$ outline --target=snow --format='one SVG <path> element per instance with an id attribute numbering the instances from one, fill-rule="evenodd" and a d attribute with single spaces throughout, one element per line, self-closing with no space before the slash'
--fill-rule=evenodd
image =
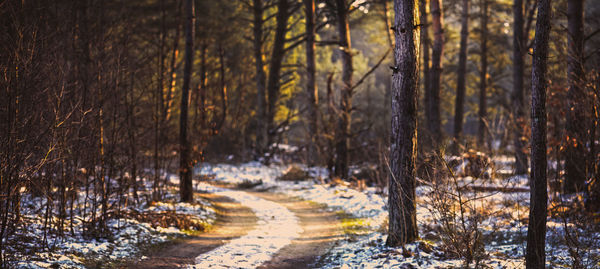
<path id="1" fill-rule="evenodd" d="M 195 173 L 214 176 L 213 182 L 219 184 L 260 183 L 255 188 L 284 194 L 327 205 L 329 210 L 342 211 L 360 219 L 364 224 L 360 233 L 347 235 L 346 239 L 341 241 L 318 263 L 321 268 L 436 268 L 463 267 L 464 260 L 452 254 L 442 240 L 450 236 L 442 231 L 440 202 L 435 200 L 440 191 L 452 192 L 454 187 L 459 186 L 465 207 L 467 225 L 477 225 L 476 230 L 484 239 L 482 264 L 490 268 L 523 268 L 529 204 L 528 180 L 527 176 L 510 176 L 513 159 L 503 156 L 493 157 L 497 173 L 503 177 L 487 179 L 460 177 L 441 186 L 421 181 L 416 190 L 417 198 L 417 219 L 421 240 L 401 248 L 386 247 L 387 199 L 384 192 L 373 187 L 358 191 L 344 184 L 325 184 L 322 179 L 329 177 L 325 168 L 310 168 L 295 164 L 315 179 L 303 181 L 281 181 L 277 179 L 289 169 L 291 165 L 275 164 L 268 166 L 255 162 L 239 164 L 205 164 L 196 169 Z M 227 268 L 231 267 L 254 268 L 271 259 L 278 251 L 298 237 L 302 230 L 295 215 L 279 204 L 262 199 L 247 192 L 215 187 L 206 182 L 198 182 L 196 190 L 227 196 L 248 207 L 254 212 L 259 220 L 254 230 L 211 251 L 198 256 L 191 268 Z M 110 238 L 97 240 L 86 238 L 80 233 L 68 234 L 64 240 L 53 234 L 49 234 L 49 242 L 53 249 L 51 253 L 23 240 L 18 242 L 19 246 L 33 251 L 17 257 L 16 268 L 46 268 L 52 266 L 63 268 L 83 268 L 83 257 L 116 260 L 139 255 L 139 244 L 154 244 L 169 240 L 175 236 L 183 236 L 184 232 L 174 227 L 163 228 L 129 219 L 118 218 L 109 221 L 108 226 L 115 234 Z M 568 268 L 573 262 L 574 250 L 587 267 L 597 267 L 600 259 L 600 233 L 591 229 L 593 225 L 549 217 L 546 249 L 547 267 Z M 214 221 L 215 215 L 209 204 L 155 203 L 144 210 L 155 212 L 172 211 L 196 216 L 199 221 Z M 39 208 L 44 199 L 25 197 L 23 222 L 26 232 L 20 239 L 42 238 L 43 221 L 37 218 L 36 212 L 28 211 L 26 207 Z M 553 197 L 563 204 L 568 204 L 577 199 L 577 195 Z M 579 249 L 565 239 L 567 234 L 576 236 Z M 445 205 L 457 207 L 456 194 Z M 514 188 L 513 192 L 490 191 L 495 188 Z M 75 231 L 81 231 L 82 220 L 75 219 Z M 459 214 L 454 214 L 448 221 L 459 223 Z M 177 176 L 167 175 L 172 184 L 178 184 Z M 475 192 L 469 188 L 475 186 L 491 188 Z"/>
<path id="2" fill-rule="evenodd" d="M 28 250 L 24 253 L 17 252 L 12 266 L 19 268 L 85 268 L 83 257 L 101 260 L 121 260 L 133 257 L 140 253 L 140 246 L 156 244 L 171 240 L 175 237 L 186 237 L 186 232 L 174 227 L 153 227 L 147 223 L 141 223 L 133 219 L 115 218 L 107 220 L 107 226 L 113 234 L 108 238 L 98 239 L 89 238 L 81 232 L 84 224 L 79 217 L 75 218 L 73 224 L 73 234 L 66 230 L 63 238 L 53 233 L 48 233 L 48 240 L 51 251 L 40 248 L 35 239 L 43 238 L 43 220 L 33 213 L 33 209 L 38 207 L 42 202 L 41 198 L 33 198 L 26 196 L 23 200 L 25 201 L 23 209 L 24 213 L 22 225 L 26 229 L 20 229 L 25 232 L 17 236 L 13 235 L 9 238 L 9 242 L 15 242 L 9 248 Z M 180 213 L 192 215 L 195 220 L 211 224 L 216 220 L 216 213 L 209 203 L 203 200 L 197 200 L 197 204 L 160 202 L 143 210 L 145 212 L 151 212 L 174 211 Z M 52 222 L 57 223 L 58 219 L 53 217 Z M 69 227 L 69 221 L 64 226 Z"/>
<path id="3" fill-rule="evenodd" d="M 229 268 L 233 267 L 242 268 L 254 268 L 271 259 L 275 253 L 285 246 L 291 243 L 292 240 L 298 237 L 302 230 L 295 215 L 282 205 L 258 197 L 242 191 L 235 191 L 221 188 L 217 188 L 206 184 L 201 184 L 197 187 L 201 191 L 215 193 L 219 195 L 230 197 L 252 210 L 256 215 L 258 219 L 257 227 L 246 235 L 233 240 L 222 246 L 195 258 L 196 264 L 188 268 Z"/>
<path id="4" fill-rule="evenodd" d="M 215 176 L 215 182 L 237 184 L 247 182 L 257 183 L 262 182 L 257 188 L 267 189 L 327 205 L 330 210 L 342 210 L 358 218 L 364 219 L 366 232 L 362 234 L 349 236 L 347 240 L 340 242 L 322 261 L 322 268 L 437 268 L 460 267 L 464 266 L 464 260 L 459 257 L 448 256 L 444 245 L 440 240 L 444 236 L 439 230 L 439 210 L 431 199 L 435 189 L 430 185 L 422 185 L 417 188 L 417 218 L 421 237 L 426 238 L 405 247 L 409 254 L 406 258 L 403 249 L 384 247 L 386 234 L 384 225 L 387 219 L 386 197 L 374 188 L 359 191 L 340 184 L 322 184 L 319 179 L 328 176 L 323 168 L 313 168 L 301 167 L 315 177 L 315 180 L 292 182 L 275 180 L 287 170 L 290 166 L 277 164 L 266 166 L 252 162 L 238 165 L 220 164 L 205 164 L 198 172 Z M 470 217 L 468 223 L 477 223 L 477 229 L 486 240 L 483 250 L 484 256 L 482 263 L 491 268 L 523 268 L 527 225 L 523 221 L 528 216 L 529 198 L 528 178 L 524 176 L 512 176 L 504 179 L 494 178 L 485 180 L 468 177 L 457 178 L 457 186 L 477 186 L 495 188 L 520 188 L 513 192 L 489 191 L 464 191 L 463 196 L 464 201 L 469 200 L 467 212 Z M 559 220 L 550 219 L 547 237 L 547 266 L 552 267 L 568 266 L 571 261 L 567 247 L 562 243 L 556 242 L 565 235 L 564 229 Z M 493 159 L 497 167 L 507 167 L 512 160 L 508 157 L 500 156 Z M 589 261 L 599 255 L 598 244 L 589 243 L 591 255 L 584 253 Z M 422 243 L 432 244 L 432 251 L 426 252 L 417 247 Z M 592 238 L 600 238 L 600 233 L 591 233 Z M 475 212 L 482 215 L 475 218 Z"/>

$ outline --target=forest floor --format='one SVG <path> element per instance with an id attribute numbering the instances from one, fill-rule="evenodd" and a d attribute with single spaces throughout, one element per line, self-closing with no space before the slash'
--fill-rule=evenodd
<path id="1" fill-rule="evenodd" d="M 192 268 L 417 268 L 460 268 L 467 264 L 487 268 L 523 268 L 529 199 L 528 178 L 511 176 L 510 159 L 498 158 L 493 176 L 486 179 L 458 175 L 463 168 L 457 167 L 457 176 L 437 183 L 420 180 L 417 189 L 417 218 L 421 240 L 399 248 L 385 246 L 387 219 L 386 188 L 352 186 L 347 182 L 330 180 L 326 169 L 280 164 L 266 166 L 256 162 L 237 164 L 204 164 L 195 171 L 203 180 L 195 180 L 196 204 L 177 203 L 176 192 L 167 193 L 166 202 L 149 204 L 142 208 L 128 208 L 144 213 L 178 212 L 205 222 L 209 230 L 192 232 L 174 227 L 164 228 L 124 216 L 110 221 L 109 225 L 116 233 L 109 239 L 90 239 L 77 233 L 61 237 L 49 235 L 48 241 L 52 243 L 51 251 L 31 245 L 28 238 L 41 237 L 42 224 L 28 208 L 40 208 L 43 198 L 28 197 L 24 205 L 26 234 L 16 235 L 13 240 L 18 268 L 119 268 L 123 267 L 146 268 L 172 268 L 178 266 Z M 569 268 L 577 264 L 584 268 L 600 268 L 600 223 L 561 214 L 565 209 L 577 205 L 578 197 L 557 195 L 551 192 L 546 251 L 548 268 Z M 284 175 L 297 168 L 305 173 L 300 178 L 286 179 Z M 176 175 L 167 175 L 170 185 L 177 186 L 179 181 Z M 75 227 L 82 224 L 76 220 Z"/>
<path id="2" fill-rule="evenodd" d="M 255 196 L 262 200 L 258 200 L 264 207 L 264 201 L 270 201 L 283 207 L 293 214 L 298 222 L 294 219 L 283 220 L 274 227 L 268 223 L 282 215 L 269 214 L 271 219 L 263 220 L 256 216 L 255 211 L 261 212 L 261 208 L 250 208 L 228 197 L 212 194 L 197 194 L 210 201 L 216 206 L 218 216 L 217 220 L 209 232 L 182 241 L 178 241 L 163 248 L 157 249 L 147 258 L 130 265 L 131 268 L 173 268 L 196 264 L 195 268 L 228 268 L 232 267 L 251 268 L 304 268 L 308 265 L 314 266 L 318 259 L 329 251 L 334 242 L 344 237 L 337 215 L 327 210 L 321 205 L 285 195 L 267 192 L 248 192 L 247 195 Z M 291 242 L 284 242 L 278 246 L 271 246 L 278 241 L 285 238 L 285 234 L 293 230 L 297 224 L 301 229 L 301 233 L 295 236 Z M 281 231 L 274 234 L 272 229 Z M 262 234 L 262 236 L 252 236 L 252 234 Z M 266 253 L 272 255 L 260 255 Z"/>

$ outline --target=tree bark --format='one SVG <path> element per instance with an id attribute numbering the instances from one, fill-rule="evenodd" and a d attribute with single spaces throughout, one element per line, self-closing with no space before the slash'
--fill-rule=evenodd
<path id="1" fill-rule="evenodd" d="M 469 8 L 469 0 L 463 0 L 461 18 L 461 25 L 459 57 L 458 70 L 457 84 L 455 106 L 454 129 L 454 137 L 452 153 L 458 154 L 461 143 L 461 138 L 463 129 L 464 111 L 464 103 L 466 87 L 466 74 L 467 52 L 468 30 Z"/>
<path id="2" fill-rule="evenodd" d="M 488 30 L 487 26 L 488 20 L 488 0 L 482 0 L 481 35 L 481 65 L 480 80 L 479 109 L 479 122 L 477 138 L 477 143 L 479 147 L 485 147 L 486 130 L 487 104 L 486 93 L 487 95 L 487 40 Z"/>
<path id="3" fill-rule="evenodd" d="M 317 164 L 318 162 L 317 150 L 319 138 L 318 115 L 318 90 L 316 82 L 315 36 L 316 36 L 315 22 L 316 24 L 315 11 L 315 0 L 304 0 L 306 20 L 306 53 L 307 89 L 308 103 L 309 131 L 310 143 L 308 146 L 308 162 L 310 166 Z"/>
<path id="4" fill-rule="evenodd" d="M 547 79 L 546 75 L 547 71 L 547 61 L 549 46 L 551 7 L 550 0 L 539 0 L 533 55 L 532 78 L 532 91 L 531 126 L 532 130 L 531 141 L 531 156 L 530 205 L 529 222 L 527 235 L 526 264 L 527 268 L 545 268 L 545 244 L 547 209 L 547 182 L 546 175 L 547 171 L 546 120 L 546 110 L 545 105 L 546 99 Z"/>
<path id="5" fill-rule="evenodd" d="M 255 75 L 257 94 L 257 100 L 256 107 L 257 105 L 256 129 L 256 146 L 255 152 L 257 159 L 263 156 L 267 147 L 267 124 L 266 126 L 267 119 L 266 96 L 266 76 L 264 67 L 262 47 L 263 43 L 263 11 L 262 0 L 253 0 L 253 13 L 254 17 L 253 28 L 254 41 L 253 45 L 255 62 Z"/>
<path id="6" fill-rule="evenodd" d="M 188 103 L 191 75 L 193 60 L 193 44 L 195 19 L 194 10 L 194 4 L 193 0 L 186 0 L 185 5 L 186 20 L 185 27 L 186 42 L 185 43 L 185 60 L 183 76 L 180 122 L 180 167 L 179 171 L 180 175 L 180 198 L 182 202 L 193 202 L 192 172 L 193 167 L 190 155 L 190 146 L 187 135 L 188 111 Z"/>
<path id="7" fill-rule="evenodd" d="M 353 70 L 351 48 L 351 41 L 348 16 L 348 6 L 345 0 L 336 0 L 339 39 L 342 58 L 342 86 L 340 90 L 340 115 L 338 115 L 338 127 L 336 131 L 336 152 L 335 175 L 341 178 L 348 178 L 349 155 L 351 122 L 352 92 L 352 76 Z"/>
<path id="8" fill-rule="evenodd" d="M 514 20 L 513 25 L 513 94 L 512 92 L 514 135 L 515 159 L 515 174 L 519 175 L 526 174 L 528 166 L 527 164 L 526 145 L 526 139 L 523 132 L 525 125 L 524 94 L 523 84 L 524 66 L 524 56 L 525 46 L 523 29 L 524 23 L 523 16 L 523 0 L 514 0 L 513 11 Z"/>
<path id="9" fill-rule="evenodd" d="M 391 165 L 391 175 L 389 181 L 389 233 L 386 244 L 390 246 L 397 246 L 412 242 L 418 238 L 418 231 L 416 219 L 415 186 L 416 188 L 415 171 L 417 128 L 417 94 L 418 76 L 417 59 L 415 43 L 415 35 L 418 30 L 415 26 L 415 4 L 414 0 L 395 0 L 395 56 L 397 65 L 393 69 L 391 140 L 391 151 L 390 155 Z"/>
<path id="10" fill-rule="evenodd" d="M 279 95 L 280 83 L 279 83 L 282 64 L 285 54 L 284 45 L 285 47 L 285 37 L 287 30 L 288 19 L 290 15 L 289 12 L 289 5 L 288 0 L 279 0 L 278 5 L 278 12 L 276 18 L 276 24 L 275 37 L 269 67 L 269 74 L 267 80 L 268 107 L 267 112 L 267 143 L 266 147 L 269 148 L 272 143 L 277 133 L 274 120 L 276 112 L 276 108 Z M 265 161 L 269 162 L 268 156 Z"/>
<path id="11" fill-rule="evenodd" d="M 568 81 L 566 127 L 566 131 L 567 139 L 566 143 L 565 174 L 565 179 L 564 192 L 571 193 L 584 190 L 585 186 L 587 167 L 585 144 L 588 140 L 586 133 L 589 129 L 589 125 L 585 115 L 585 111 L 588 107 L 586 100 L 584 89 L 585 82 L 584 63 L 584 0 L 569 0 L 567 9 L 568 27 L 568 52 L 567 59 Z"/>
<path id="12" fill-rule="evenodd" d="M 430 133 L 434 147 L 443 137 L 441 126 L 440 101 L 441 75 L 442 71 L 441 58 L 442 60 L 444 39 L 443 30 L 443 13 L 441 0 L 430 0 L 430 11 L 432 15 L 432 28 L 434 36 L 434 43 L 433 41 L 430 75 L 431 84 L 428 92 L 430 103 L 426 103 L 426 110 L 429 111 L 427 121 L 427 128 Z"/>
<path id="13" fill-rule="evenodd" d="M 429 65 L 430 59 L 430 44 L 428 30 L 429 25 L 428 23 L 426 7 L 427 3 L 427 0 L 423 0 L 419 2 L 420 26 L 421 24 L 420 31 L 421 29 L 420 37 L 421 47 L 420 52 L 422 56 L 423 76 L 423 87 L 425 108 L 431 107 L 432 103 L 430 89 L 430 69 Z M 431 118 L 431 117 L 429 109 L 425 109 L 426 120 Z"/>

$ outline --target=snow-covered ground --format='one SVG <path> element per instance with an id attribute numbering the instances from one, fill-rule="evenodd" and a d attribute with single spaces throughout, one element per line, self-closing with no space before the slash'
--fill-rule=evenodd
<path id="1" fill-rule="evenodd" d="M 22 234 L 9 236 L 8 247 L 10 253 L 15 253 L 16 257 L 11 257 L 11 266 L 18 268 L 83 268 L 91 262 L 96 261 L 103 261 L 108 262 L 126 259 L 141 255 L 140 250 L 145 246 L 149 246 L 171 240 L 176 237 L 186 236 L 186 232 L 175 227 L 169 227 L 165 228 L 123 217 L 112 218 L 107 221 L 107 227 L 111 232 L 109 237 L 102 239 L 94 239 L 86 236 L 82 233 L 84 224 L 79 217 L 75 217 L 72 225 L 73 229 L 68 228 L 62 237 L 54 233 L 47 233 L 48 249 L 41 248 L 37 242 L 44 237 L 44 221 L 34 211 L 45 203 L 45 199 L 27 196 L 22 199 L 24 202 L 22 210 Z M 191 220 L 209 225 L 215 221 L 216 214 L 210 203 L 199 198 L 195 204 L 158 202 L 140 211 L 143 213 L 159 213 L 168 211 L 174 213 L 190 215 Z M 138 209 L 131 207 L 121 210 L 125 212 Z M 57 224 L 59 219 L 55 217 L 50 221 Z M 71 227 L 71 223 L 66 220 L 65 227 Z"/>
<path id="2" fill-rule="evenodd" d="M 235 191 L 221 188 L 217 188 L 206 184 L 199 184 L 199 190 L 233 198 L 233 199 L 254 211 L 258 219 L 257 227 L 246 235 L 233 240 L 222 246 L 211 251 L 202 254 L 195 258 L 196 264 L 189 267 L 202 269 L 207 268 L 254 268 L 271 259 L 275 253 L 285 246 L 291 243 L 292 240 L 298 237 L 302 230 L 295 215 L 282 205 L 255 196 L 242 191 Z"/>
<path id="3" fill-rule="evenodd" d="M 527 177 L 507 177 L 511 159 L 495 158 L 497 173 L 504 176 L 488 179 L 464 177 L 438 184 L 422 181 L 417 190 L 417 218 L 421 240 L 401 248 L 385 247 L 387 219 L 386 191 L 371 187 L 360 191 L 341 183 L 323 183 L 328 176 L 326 169 L 297 166 L 308 172 L 313 179 L 298 181 L 277 180 L 292 166 L 277 164 L 266 166 L 256 162 L 240 164 L 205 164 L 196 170 L 196 174 L 211 175 L 215 183 L 238 184 L 285 194 L 324 204 L 334 211 L 341 210 L 360 220 L 362 227 L 337 244 L 318 264 L 324 268 L 436 268 L 462 267 L 465 260 L 465 236 L 470 237 L 467 241 L 472 252 L 473 259 L 490 268 L 523 268 L 529 201 Z M 129 219 L 113 218 L 108 223 L 108 228 L 115 232 L 112 237 L 101 240 L 88 239 L 81 233 L 83 222 L 76 218 L 73 223 L 75 234 L 68 233 L 64 238 L 48 233 L 48 241 L 52 251 L 38 248 L 32 239 L 42 237 L 43 223 L 35 209 L 39 209 L 44 199 L 25 197 L 23 207 L 23 222 L 26 232 L 8 242 L 10 248 L 30 250 L 20 254 L 15 265 L 20 268 L 44 268 L 57 266 L 63 268 L 82 268 L 87 261 L 83 257 L 93 260 L 117 260 L 138 255 L 140 244 L 157 244 L 185 233 L 175 227 L 163 228 Z M 252 209 L 260 220 L 256 230 L 219 248 L 197 257 L 195 268 L 205 268 L 209 265 L 225 267 L 234 262 L 237 267 L 253 268 L 268 260 L 280 249 L 291 242 L 302 231 L 295 216 L 282 206 L 256 197 L 246 192 L 217 188 L 202 182 L 196 182 L 197 191 L 215 192 L 228 196 Z M 576 260 L 589 268 L 600 268 L 600 234 L 596 224 L 566 221 L 557 217 L 549 217 L 546 250 L 548 268 L 569 268 Z M 174 211 L 195 216 L 201 221 L 211 221 L 216 217 L 209 204 L 155 203 L 143 210 L 151 212 Z M 559 197 L 564 202 L 571 202 L 578 197 Z M 489 189 L 473 191 L 473 185 Z M 177 176 L 170 176 L 171 183 L 177 183 Z"/>
<path id="4" fill-rule="evenodd" d="M 287 165 L 276 165 L 266 166 L 253 162 L 239 165 L 219 164 L 206 164 L 196 172 L 213 175 L 216 182 L 236 184 L 253 183 L 263 183 L 256 187 L 284 193 L 328 205 L 331 210 L 342 210 L 363 220 L 366 231 L 358 235 L 349 236 L 347 241 L 339 243 L 322 262 L 324 268 L 437 268 L 460 267 L 464 264 L 464 254 L 461 245 L 451 245 L 461 236 L 468 235 L 478 239 L 471 240 L 474 259 L 491 268 L 523 268 L 529 202 L 528 183 L 526 177 L 493 178 L 482 182 L 469 177 L 457 178 L 455 183 L 441 185 L 427 184 L 417 187 L 417 216 L 420 234 L 423 239 L 418 242 L 405 246 L 405 250 L 385 247 L 387 211 L 385 195 L 373 188 L 359 191 L 340 184 L 322 184 L 318 178 L 324 178 L 328 176 L 324 169 L 301 167 L 314 176 L 315 180 L 293 182 L 276 180 L 291 167 Z M 547 267 L 559 268 L 572 266 L 572 259 L 568 247 L 564 243 L 565 229 L 561 219 L 548 218 L 547 248 Z M 580 249 L 581 259 L 591 263 L 600 261 L 600 240 L 586 240 L 588 248 L 584 251 Z M 508 192 L 487 190 L 475 192 L 462 187 L 473 185 L 499 189 L 514 189 Z M 600 233 L 573 228 L 576 233 L 600 239 Z M 448 193 L 454 185 L 461 189 L 461 200 L 457 200 L 457 193 L 444 196 L 439 193 Z M 497 158 L 497 167 L 507 171 L 508 158 Z M 460 209 L 456 206 L 459 202 L 463 204 L 464 218 L 466 225 L 461 227 Z M 442 210 L 444 204 L 450 205 L 451 212 Z M 594 265 L 600 268 L 600 264 Z"/>

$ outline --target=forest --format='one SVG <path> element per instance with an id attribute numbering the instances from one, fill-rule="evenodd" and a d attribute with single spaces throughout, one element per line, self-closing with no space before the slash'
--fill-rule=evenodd
<path id="1" fill-rule="evenodd" d="M 134 0 L 0 0 L 0 268 L 600 268 L 600 0 Z"/>

